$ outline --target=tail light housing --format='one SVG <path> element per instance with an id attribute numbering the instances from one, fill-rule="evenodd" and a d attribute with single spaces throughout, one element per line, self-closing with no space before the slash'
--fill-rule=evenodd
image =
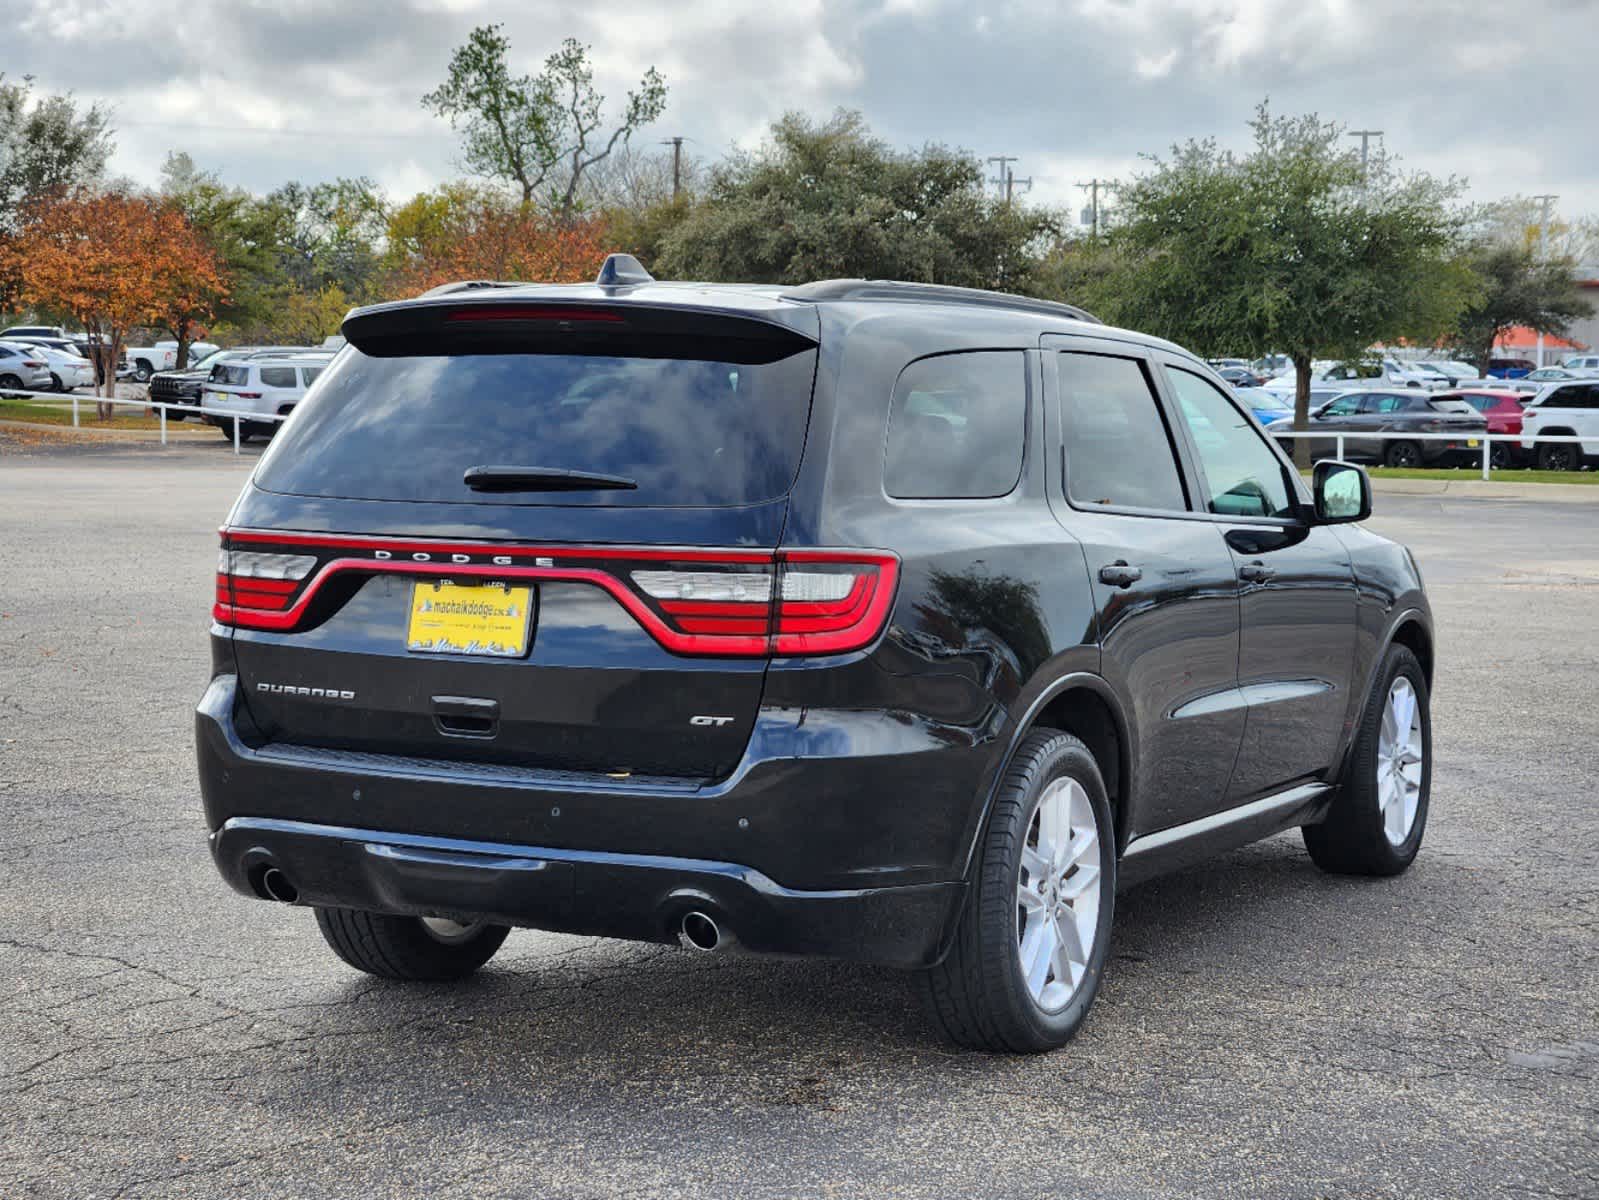
<path id="1" fill-rule="evenodd" d="M 892 553 L 869 550 L 798 549 L 766 551 L 647 547 L 535 547 L 368 539 L 226 530 L 219 559 L 214 620 L 236 628 L 287 631 L 302 627 L 314 599 L 328 581 L 339 576 L 397 574 L 468 581 L 566 581 L 590 584 L 610 593 L 665 649 L 688 656 L 749 657 L 843 654 L 875 643 L 888 622 L 897 587 L 900 560 Z"/>

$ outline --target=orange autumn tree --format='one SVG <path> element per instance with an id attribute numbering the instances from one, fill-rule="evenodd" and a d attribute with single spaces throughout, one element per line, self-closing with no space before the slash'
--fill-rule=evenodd
<path id="1" fill-rule="evenodd" d="M 513 203 L 490 193 L 457 187 L 417 197 L 391 215 L 389 235 L 393 291 L 409 295 L 449 282 L 470 279 L 517 280 L 529 282 L 580 282 L 595 278 L 607 252 L 605 223 L 598 218 L 579 216 L 560 221 L 528 205 Z"/>
<path id="2" fill-rule="evenodd" d="M 220 261 L 211 246 L 174 204 L 166 201 L 155 211 L 153 231 L 155 253 L 152 260 L 154 271 L 150 281 L 151 317 L 178 341 L 177 368 L 186 366 L 189 343 L 204 332 L 204 324 L 213 317 L 219 304 L 228 298 L 228 286 Z"/>
<path id="3" fill-rule="evenodd" d="M 5 267 L 20 281 L 22 302 L 36 309 L 70 313 L 99 345 L 103 369 L 99 395 L 114 396 L 115 370 L 129 331 L 137 325 L 186 317 L 189 325 L 205 316 L 225 290 L 215 259 L 177 211 L 157 199 L 117 192 L 79 190 L 52 194 L 29 206 L 18 234 L 4 247 Z M 96 407 L 101 420 L 110 418 L 114 406 L 103 402 Z"/>

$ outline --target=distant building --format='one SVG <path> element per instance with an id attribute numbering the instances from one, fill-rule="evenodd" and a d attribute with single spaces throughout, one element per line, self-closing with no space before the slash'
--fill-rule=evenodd
<path id="1" fill-rule="evenodd" d="M 1574 322 L 1568 335 L 1571 340 L 1581 344 L 1580 349 L 1588 349 L 1599 345 L 1599 262 L 1577 267 L 1576 281 L 1581 292 L 1595 308 L 1595 315 Z"/>

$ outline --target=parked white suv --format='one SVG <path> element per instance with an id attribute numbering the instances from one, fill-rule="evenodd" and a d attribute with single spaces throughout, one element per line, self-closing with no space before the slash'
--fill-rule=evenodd
<path id="1" fill-rule="evenodd" d="M 1599 373 L 1599 355 L 1578 355 L 1568 357 L 1559 364 L 1565 369 L 1585 374 L 1592 374 Z"/>
<path id="2" fill-rule="evenodd" d="M 1580 470 L 1587 460 L 1599 457 L 1599 380 L 1592 382 L 1557 383 L 1540 392 L 1523 411 L 1521 449 L 1528 454 L 1535 453 L 1537 467 L 1549 470 Z M 1584 439 L 1579 443 L 1554 443 L 1540 440 L 1539 436 L 1574 436 Z"/>
<path id="3" fill-rule="evenodd" d="M 225 362 L 216 366 L 201 390 L 201 407 L 235 413 L 237 417 L 224 416 L 214 412 L 205 414 L 205 420 L 217 426 L 230 440 L 234 435 L 234 420 L 242 420 L 239 436 L 241 442 L 259 433 L 273 433 L 280 422 L 247 418 L 288 415 L 332 359 L 328 354 L 305 354 L 301 355 Z"/>

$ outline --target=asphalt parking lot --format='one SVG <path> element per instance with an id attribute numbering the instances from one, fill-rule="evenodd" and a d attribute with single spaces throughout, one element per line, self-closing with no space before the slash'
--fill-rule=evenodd
<path id="1" fill-rule="evenodd" d="M 1121 900 L 1107 982 L 1082 1036 L 1060 1053 L 1023 1059 L 958 1052 L 935 1042 L 895 973 L 829 964 L 695 956 L 675 950 L 519 931 L 476 979 L 450 988 L 381 984 L 346 969 L 324 948 L 310 913 L 247 901 L 226 890 L 209 862 L 194 777 L 190 712 L 204 685 L 215 532 L 248 469 L 218 442 L 181 448 L 0 453 L 0 1197 L 362 1197 L 946 1196 L 1175 1197 L 1599 1196 L 1599 504 L 1380 496 L 1373 526 L 1414 546 L 1434 599 L 1440 635 L 1431 829 L 1415 869 L 1395 881 L 1320 876 L 1291 834 L 1128 892 Z"/>

